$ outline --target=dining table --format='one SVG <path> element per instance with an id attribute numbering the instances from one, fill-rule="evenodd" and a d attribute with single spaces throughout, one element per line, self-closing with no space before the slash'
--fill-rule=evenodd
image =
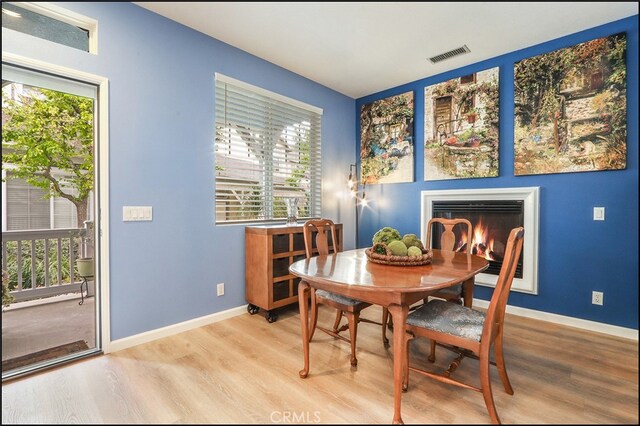
<path id="1" fill-rule="evenodd" d="M 471 306 L 475 276 L 488 268 L 489 262 L 485 259 L 475 255 L 451 251 L 432 249 L 433 256 L 429 264 L 408 266 L 376 263 L 369 259 L 364 249 L 355 249 L 331 254 L 311 257 L 293 262 L 289 268 L 290 273 L 301 278 L 298 287 L 298 294 L 303 348 L 304 368 L 298 372 L 301 379 L 309 376 L 309 297 L 311 288 L 324 290 L 387 308 L 393 320 L 393 378 L 394 400 L 393 424 L 402 424 L 401 407 L 403 364 L 407 356 L 406 333 L 406 322 L 410 306 L 419 301 L 426 298 L 435 291 L 462 283 L 465 306 Z"/>

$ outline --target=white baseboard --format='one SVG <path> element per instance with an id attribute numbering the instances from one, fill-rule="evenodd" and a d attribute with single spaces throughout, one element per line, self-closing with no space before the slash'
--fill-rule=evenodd
<path id="1" fill-rule="evenodd" d="M 240 315 L 247 312 L 247 305 L 243 305 L 238 307 L 197 318 L 149 331 L 110 342 L 109 348 L 108 352 L 114 352 L 152 341 L 161 338 L 173 335 L 196 328 L 208 325 L 220 321 Z"/>
<path id="2" fill-rule="evenodd" d="M 639 337 L 638 330 L 627 328 L 586 320 L 545 312 L 507 305 L 506 310 L 507 313 L 529 318 L 541 320 L 578 328 L 590 331 L 603 333 L 615 336 L 634 340 L 638 341 Z M 489 302 L 485 300 L 473 299 L 473 306 L 487 309 Z"/>
<path id="3" fill-rule="evenodd" d="M 164 327 L 110 342 L 108 352 L 114 352 L 152 341 L 161 338 L 173 335 L 240 315 L 246 312 L 246 304 L 235 308 Z M 507 313 L 529 318 L 541 320 L 606 334 L 639 341 L 638 330 L 621 327 L 539 311 L 508 305 L 506 309 Z M 475 299 L 472 305 L 482 308 L 488 308 L 488 301 Z"/>

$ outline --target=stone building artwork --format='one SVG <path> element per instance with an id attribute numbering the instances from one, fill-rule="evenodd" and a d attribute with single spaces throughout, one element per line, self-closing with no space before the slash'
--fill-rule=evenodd
<path id="1" fill-rule="evenodd" d="M 493 177 L 498 176 L 499 116 L 499 68 L 497 67 L 425 87 L 424 96 L 425 101 L 424 132 L 425 147 L 424 156 L 424 179 L 428 181 L 449 179 Z"/>
<path id="2" fill-rule="evenodd" d="M 414 148 L 413 144 L 414 100 L 413 91 L 379 100 L 363 105 L 361 109 L 360 133 L 361 137 L 360 155 L 361 163 L 361 178 L 364 184 L 414 182 Z"/>
<path id="3" fill-rule="evenodd" d="M 593 40 L 520 61 L 514 65 L 515 103 L 514 175 L 526 175 L 624 169 L 626 165 L 626 37 L 623 33 Z"/>

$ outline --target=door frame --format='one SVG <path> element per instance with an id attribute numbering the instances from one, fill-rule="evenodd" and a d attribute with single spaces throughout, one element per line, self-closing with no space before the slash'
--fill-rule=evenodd
<path id="1" fill-rule="evenodd" d="M 98 149 L 96 153 L 97 159 L 96 163 L 98 172 L 96 185 L 97 201 L 98 205 L 95 211 L 96 232 L 100 234 L 99 243 L 96 249 L 96 271 L 99 277 L 100 295 L 100 305 L 97 313 L 100 325 L 98 342 L 100 343 L 100 348 L 105 354 L 110 352 L 110 341 L 109 268 L 110 239 L 109 224 L 109 122 L 108 110 L 109 80 L 105 77 L 53 64 L 2 51 L 2 62 L 11 65 L 21 66 L 56 76 L 64 77 L 95 85 L 98 87 L 97 103 L 98 107 L 97 124 Z"/>

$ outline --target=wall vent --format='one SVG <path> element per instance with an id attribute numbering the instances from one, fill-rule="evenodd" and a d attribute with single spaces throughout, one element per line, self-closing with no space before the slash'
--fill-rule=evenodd
<path id="1" fill-rule="evenodd" d="M 441 54 L 429 58 L 430 61 L 435 64 L 436 63 L 470 52 L 470 50 L 465 44 L 463 46 Z"/>

